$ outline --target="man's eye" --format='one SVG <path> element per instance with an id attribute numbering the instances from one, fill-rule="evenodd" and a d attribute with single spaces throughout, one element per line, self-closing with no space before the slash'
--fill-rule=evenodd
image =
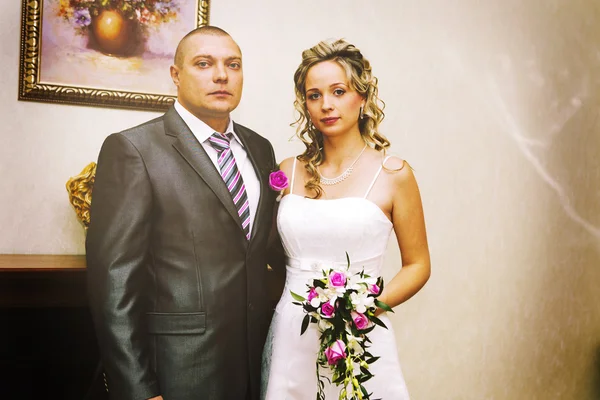
<path id="1" fill-rule="evenodd" d="M 205 61 L 200 61 L 195 64 L 198 66 L 204 68 L 209 66 L 209 63 Z"/>
<path id="2" fill-rule="evenodd" d="M 237 69 L 241 68 L 241 64 L 237 62 L 233 62 L 235 63 L 230 63 L 230 68 Z"/>

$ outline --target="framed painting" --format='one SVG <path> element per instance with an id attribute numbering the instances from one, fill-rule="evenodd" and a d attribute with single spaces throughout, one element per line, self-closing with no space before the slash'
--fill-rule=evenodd
<path id="1" fill-rule="evenodd" d="M 23 0 L 19 87 L 19 100 L 160 111 L 168 108 L 175 100 L 176 90 L 169 73 L 177 44 L 185 34 L 195 28 L 209 23 L 209 0 Z"/>

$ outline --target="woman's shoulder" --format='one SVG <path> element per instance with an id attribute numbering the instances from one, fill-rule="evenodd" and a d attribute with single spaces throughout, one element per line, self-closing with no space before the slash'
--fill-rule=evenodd
<path id="1" fill-rule="evenodd" d="M 387 173 L 394 182 L 399 185 L 415 179 L 414 177 L 413 170 L 409 163 L 403 158 L 395 154 L 389 154 L 384 157 L 382 163 L 383 170 Z"/>
<path id="2" fill-rule="evenodd" d="M 384 169 L 391 171 L 399 171 L 403 169 L 405 165 L 406 161 L 406 160 L 397 155 L 393 154 L 388 154 L 383 156 L 382 163 Z"/>
<path id="3" fill-rule="evenodd" d="M 296 168 L 298 168 L 299 161 L 297 161 L 295 156 L 293 157 L 285 158 L 285 159 L 281 161 L 279 165 L 279 169 L 288 175 L 292 175 L 291 174 L 294 168 L 295 163 L 296 164 Z"/>
<path id="4" fill-rule="evenodd" d="M 303 163 L 297 160 L 297 156 L 286 158 L 280 162 L 279 166 L 279 170 L 285 174 L 289 181 L 289 186 L 283 191 L 285 196 L 293 190 L 291 187 L 295 182 L 303 178 L 298 178 L 298 173 L 302 174 L 302 169 Z"/>
<path id="5" fill-rule="evenodd" d="M 304 163 L 296 158 L 299 156 L 295 156 L 286 158 L 279 163 L 279 169 L 282 171 L 290 178 L 295 175 L 296 177 L 300 174 L 302 176 L 304 168 Z"/>
<path id="6" fill-rule="evenodd" d="M 294 160 L 297 158 L 295 157 L 288 157 L 281 161 L 279 165 L 280 169 L 289 169 L 293 168 Z"/>

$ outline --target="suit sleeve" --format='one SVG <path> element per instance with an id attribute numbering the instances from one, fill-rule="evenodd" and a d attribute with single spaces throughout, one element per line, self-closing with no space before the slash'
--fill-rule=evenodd
<path id="1" fill-rule="evenodd" d="M 113 134 L 106 139 L 100 152 L 92 195 L 91 218 L 86 240 L 86 251 L 89 301 L 98 339 L 111 399 L 143 400 L 159 395 L 158 383 L 150 365 L 145 317 L 149 274 L 147 263 L 151 226 L 152 188 L 143 159 L 135 146 L 122 134 Z"/>

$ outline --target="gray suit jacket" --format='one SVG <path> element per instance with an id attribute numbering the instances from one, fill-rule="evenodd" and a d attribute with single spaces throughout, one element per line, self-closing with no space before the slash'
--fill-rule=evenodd
<path id="1" fill-rule="evenodd" d="M 165 115 L 134 128 L 109 136 L 104 143 L 99 156 L 86 244 L 90 304 L 107 377 L 110 397 L 115 400 L 143 400 L 160 394 L 167 400 L 210 400 L 258 398 L 260 379 L 261 354 L 272 312 L 267 293 L 267 243 L 272 223 L 276 193 L 269 188 L 268 175 L 276 166 L 272 145 L 253 131 L 236 124 L 234 128 L 249 156 L 260 182 L 260 198 L 249 242 L 245 239 L 240 220 L 230 195 L 217 170 L 200 144 L 172 107 Z"/>

